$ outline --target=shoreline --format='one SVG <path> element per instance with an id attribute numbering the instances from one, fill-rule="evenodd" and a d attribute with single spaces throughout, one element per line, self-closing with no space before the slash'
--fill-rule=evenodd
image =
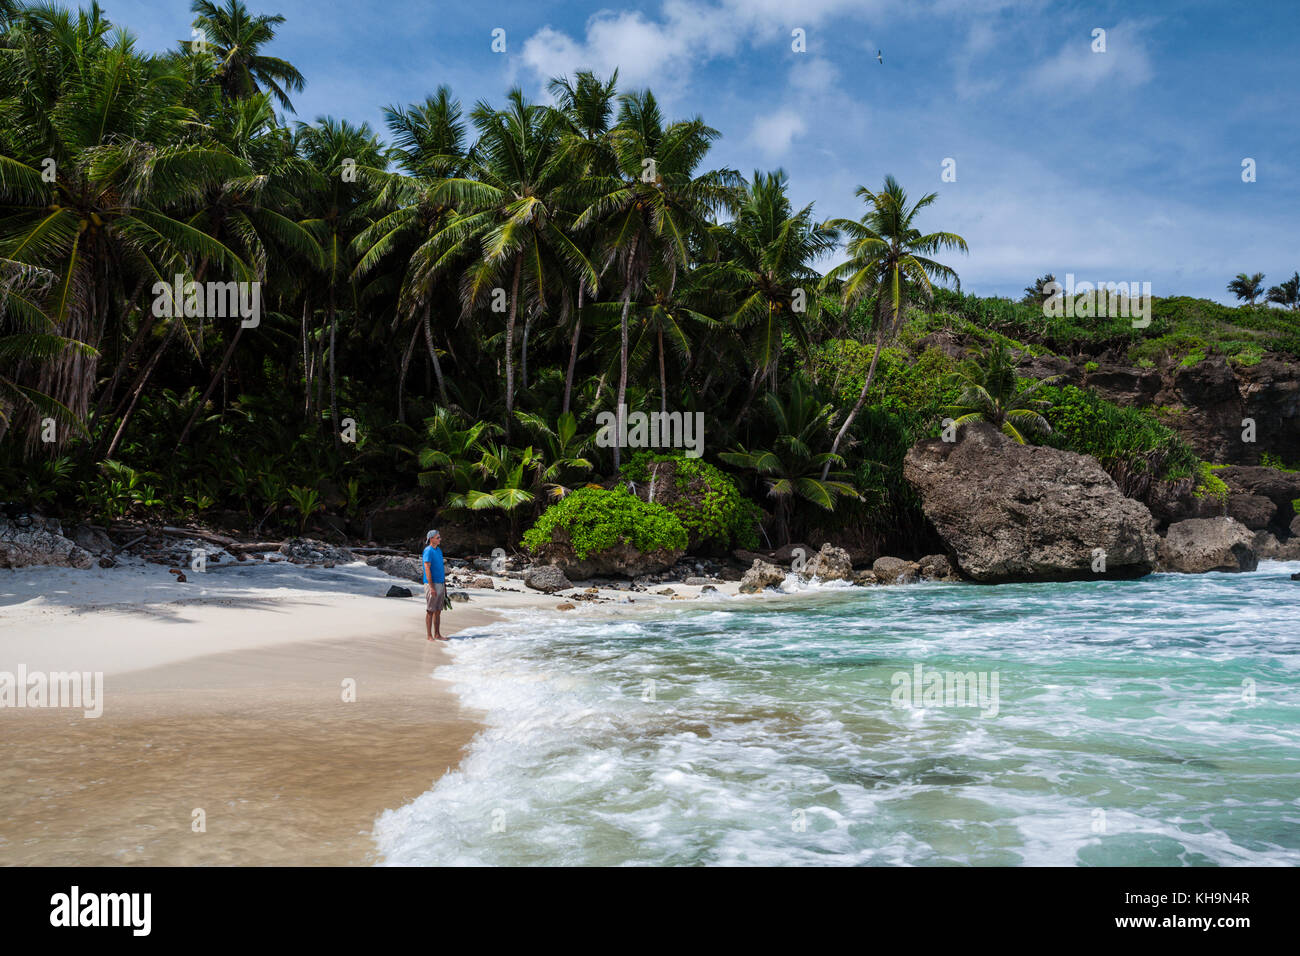
<path id="1" fill-rule="evenodd" d="M 481 725 L 434 672 L 449 659 L 445 646 L 424 640 L 422 600 L 380 598 L 391 579 L 380 573 L 289 570 L 293 587 L 269 587 L 264 572 L 200 587 L 174 583 L 161 568 L 137 567 L 97 571 L 27 568 L 0 581 L 0 671 L 101 671 L 103 676 L 103 714 L 87 719 L 79 708 L 0 708 L 0 757 L 6 770 L 0 793 L 0 865 L 361 865 L 378 860 L 370 830 L 377 815 L 416 797 L 458 761 Z M 495 620 L 488 610 L 461 605 L 444 617 L 448 634 Z"/>
<path id="2" fill-rule="evenodd" d="M 483 723 L 435 673 L 450 660 L 447 646 L 426 641 L 419 587 L 358 563 L 325 570 L 285 564 L 224 568 L 182 585 L 161 567 L 140 562 L 107 569 L 27 568 L 0 577 L 0 672 L 103 672 L 102 716 L 87 719 L 78 708 L 0 708 L 0 760 L 6 768 L 0 794 L 0 865 L 365 865 L 380 862 L 372 830 L 378 817 L 417 798 L 460 762 Z M 643 610 L 669 602 L 670 597 L 637 593 L 635 605 L 619 604 L 627 592 L 602 589 L 603 603 L 557 612 L 567 599 L 527 589 L 516 579 L 494 578 L 495 590 L 469 589 L 470 599 L 442 615 L 447 636 L 502 620 L 500 611 L 541 610 L 551 614 Z M 404 599 L 381 597 L 391 584 L 406 585 L 418 596 Z M 676 584 L 679 595 L 695 596 L 700 589 Z"/>

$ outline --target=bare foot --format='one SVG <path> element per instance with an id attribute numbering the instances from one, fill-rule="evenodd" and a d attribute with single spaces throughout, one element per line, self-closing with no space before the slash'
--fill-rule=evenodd
<path id="1" fill-rule="evenodd" d="M 447 641 L 449 639 L 444 636 L 440 634 L 436 634 L 434 639 L 443 641 Z"/>

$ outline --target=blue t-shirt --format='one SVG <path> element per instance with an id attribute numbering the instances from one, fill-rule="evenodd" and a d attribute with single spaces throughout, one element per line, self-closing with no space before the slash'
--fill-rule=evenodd
<path id="1" fill-rule="evenodd" d="M 424 565 L 428 565 L 433 577 L 433 583 L 445 583 L 445 576 L 443 556 L 440 547 L 428 546 L 423 551 L 421 567 L 422 571 L 423 583 L 430 583 Z"/>

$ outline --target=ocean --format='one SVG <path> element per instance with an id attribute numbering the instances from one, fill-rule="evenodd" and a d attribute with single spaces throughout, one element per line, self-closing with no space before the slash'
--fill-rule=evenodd
<path id="1" fill-rule="evenodd" d="M 1152 575 L 1140 580 L 987 586 L 942 583 L 870 588 L 789 585 L 796 593 L 521 614 L 459 635 L 450 643 L 454 662 L 437 672 L 486 723 L 461 766 L 415 800 L 378 818 L 374 834 L 385 863 L 401 865 L 937 865 L 1185 866 L 1300 865 L 1300 583 L 1289 579 L 1300 563 L 1266 562 L 1253 574 Z"/>

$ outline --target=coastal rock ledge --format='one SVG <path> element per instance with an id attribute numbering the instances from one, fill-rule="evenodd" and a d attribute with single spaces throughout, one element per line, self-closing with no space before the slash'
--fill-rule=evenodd
<path id="1" fill-rule="evenodd" d="M 40 565 L 86 569 L 91 568 L 94 562 L 91 553 L 63 535 L 60 523 L 55 519 L 34 515 L 21 514 L 14 517 L 0 516 L 0 568 L 17 568 Z"/>
<path id="2" fill-rule="evenodd" d="M 1125 497 L 1095 458 L 1047 447 L 1018 444 L 988 424 L 976 423 L 962 428 L 955 443 L 935 439 L 918 442 L 905 457 L 903 474 L 920 496 L 923 510 L 966 576 L 983 583 L 1138 577 L 1156 569 L 1158 541 L 1151 512 L 1141 503 Z"/>

